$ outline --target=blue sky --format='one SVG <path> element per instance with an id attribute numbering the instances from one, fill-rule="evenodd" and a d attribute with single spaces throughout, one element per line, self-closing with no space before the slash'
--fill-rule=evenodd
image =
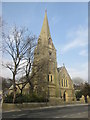
<path id="1" fill-rule="evenodd" d="M 57 51 L 57 60 L 58 66 L 62 66 L 63 62 L 72 78 L 76 77 L 80 77 L 87 81 L 88 77 L 88 3 L 3 3 L 2 6 L 2 13 L 3 19 L 9 24 L 7 25 L 11 27 L 15 24 L 18 26 L 22 27 L 23 26 L 28 27 L 32 34 L 34 34 L 38 37 L 40 33 L 42 26 L 45 13 L 45 9 L 47 9 L 47 13 L 50 30 L 51 36 L 54 44 Z"/>

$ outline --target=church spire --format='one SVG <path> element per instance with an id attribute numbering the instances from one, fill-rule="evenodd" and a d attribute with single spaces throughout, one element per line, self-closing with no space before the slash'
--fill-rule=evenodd
<path id="1" fill-rule="evenodd" d="M 47 15 L 47 10 L 45 10 L 45 15 L 42 27 L 41 31 L 40 36 L 42 36 L 47 39 L 49 39 L 47 38 L 51 36 L 50 33 L 48 22 Z"/>

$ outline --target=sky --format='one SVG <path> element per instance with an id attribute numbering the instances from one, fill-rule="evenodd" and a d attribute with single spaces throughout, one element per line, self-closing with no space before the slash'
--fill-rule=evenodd
<path id="1" fill-rule="evenodd" d="M 88 3 L 86 2 L 82 3 L 78 2 L 74 3 L 73 2 L 57 3 L 31 3 L 24 2 L 20 3 L 2 3 L 2 14 L 3 20 L 7 23 L 10 28 L 14 25 L 16 25 L 20 27 L 24 26 L 28 28 L 31 33 L 34 34 L 38 37 L 40 33 L 42 26 L 44 18 L 45 13 L 45 9 L 47 9 L 47 14 L 50 31 L 53 42 L 57 51 L 57 61 L 58 67 L 62 66 L 64 62 L 64 64 L 66 67 L 71 77 L 72 78 L 79 77 L 85 80 L 88 80 Z M 9 77 L 11 76 L 10 72 L 4 69 L 2 71 L 2 75 L 5 77 Z M 9 60 L 7 57 L 3 59 L 7 62 Z"/>

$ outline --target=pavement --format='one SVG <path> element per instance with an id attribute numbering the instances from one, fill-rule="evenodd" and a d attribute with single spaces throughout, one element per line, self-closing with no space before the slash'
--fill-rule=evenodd
<path id="1" fill-rule="evenodd" d="M 88 104 L 75 104 L 73 105 L 67 105 L 53 106 L 40 108 L 30 109 L 19 110 L 7 111 L 2 112 L 2 118 L 88 118 L 88 114 L 89 110 L 88 108 L 90 107 Z"/>

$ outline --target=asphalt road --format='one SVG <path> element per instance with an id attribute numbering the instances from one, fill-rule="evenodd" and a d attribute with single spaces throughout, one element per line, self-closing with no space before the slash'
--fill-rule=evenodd
<path id="1" fill-rule="evenodd" d="M 66 106 L 63 107 L 59 106 L 61 107 L 57 106 L 59 107 L 44 108 L 39 109 L 35 110 L 25 110 L 19 111 L 7 112 L 3 112 L 2 114 L 2 118 L 88 118 L 88 107 L 90 106 L 86 105 L 81 105 L 77 106 L 68 106 L 64 107 Z"/>

